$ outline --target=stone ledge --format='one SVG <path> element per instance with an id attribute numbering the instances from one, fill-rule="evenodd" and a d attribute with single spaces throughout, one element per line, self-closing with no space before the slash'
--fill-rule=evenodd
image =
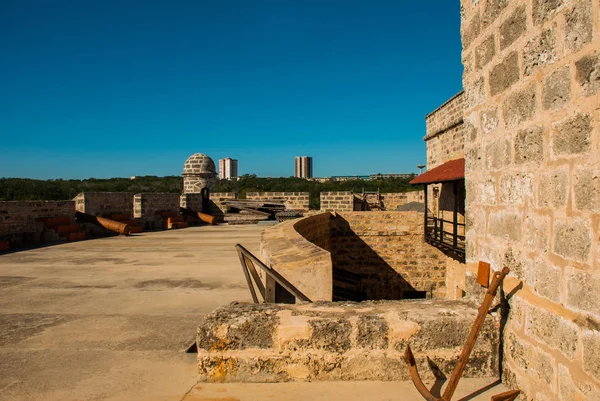
<path id="1" fill-rule="evenodd" d="M 332 297 L 332 267 L 331 254 L 326 250 L 314 244 L 308 240 L 297 231 L 297 223 L 301 221 L 309 225 L 322 219 L 329 219 L 330 213 L 324 213 L 304 218 L 300 220 L 296 219 L 284 222 L 268 228 L 263 232 L 261 240 L 261 258 L 266 265 L 275 269 L 309 298 L 314 301 L 330 301 Z M 267 290 L 271 293 L 275 284 L 267 280 Z M 329 237 L 329 226 L 324 234 Z"/>
<path id="2" fill-rule="evenodd" d="M 234 303 L 216 310 L 206 317 L 197 332 L 199 382 L 272 382 L 324 380 L 409 380 L 408 370 L 402 358 L 406 345 L 410 344 L 415 354 L 421 373 L 425 379 L 433 379 L 425 358 L 427 354 L 447 376 L 451 374 L 477 314 L 477 308 L 471 304 L 455 301 L 394 301 L 351 303 L 320 303 L 296 305 L 274 304 L 244 304 Z M 499 315 L 495 313 L 488 316 L 463 377 L 492 377 L 498 374 Z"/>

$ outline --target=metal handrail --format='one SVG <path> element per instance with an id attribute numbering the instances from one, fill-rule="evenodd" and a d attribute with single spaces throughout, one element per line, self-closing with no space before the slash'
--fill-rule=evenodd
<path id="1" fill-rule="evenodd" d="M 263 299 L 263 302 L 266 302 L 266 292 L 265 287 L 262 282 L 254 265 L 258 265 L 265 273 L 268 276 L 298 299 L 302 301 L 312 303 L 312 301 L 276 271 L 273 269 L 267 266 L 249 251 L 240 244 L 236 244 L 235 247 L 238 253 L 243 272 L 253 299 L 254 303 L 259 303 L 259 301 L 254 286 L 255 283 Z"/>

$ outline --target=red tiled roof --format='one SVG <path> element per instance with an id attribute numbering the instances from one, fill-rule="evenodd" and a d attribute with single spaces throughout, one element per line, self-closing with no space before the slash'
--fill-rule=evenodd
<path id="1" fill-rule="evenodd" d="M 413 185 L 420 184 L 428 184 L 437 183 L 464 179 L 465 161 L 463 157 L 462 159 L 451 160 L 424 173 L 418 176 L 409 183 Z"/>

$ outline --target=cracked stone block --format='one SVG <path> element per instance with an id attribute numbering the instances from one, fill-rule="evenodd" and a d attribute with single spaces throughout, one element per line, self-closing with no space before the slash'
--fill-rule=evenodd
<path id="1" fill-rule="evenodd" d="M 499 36 L 500 34 L 500 46 L 501 50 L 504 50 L 520 37 L 521 37 L 526 30 L 527 26 L 527 15 L 525 5 L 516 8 L 513 12 L 500 27 Z"/>
<path id="2" fill-rule="evenodd" d="M 524 75 L 529 76 L 542 67 L 554 63 L 557 59 L 556 39 L 554 29 L 550 28 L 542 32 L 539 36 L 528 41 L 523 51 L 523 57 Z"/>
<path id="3" fill-rule="evenodd" d="M 568 155 L 585 153 L 589 151 L 591 147 L 591 142 L 590 137 L 592 132 L 591 117 L 586 114 L 580 114 L 554 125 L 551 136 L 553 151 L 554 155 Z"/>
<path id="4" fill-rule="evenodd" d="M 492 60 L 496 53 L 495 40 L 495 36 L 492 34 L 479 45 L 475 48 L 475 57 L 476 69 L 480 70 Z"/>
<path id="5" fill-rule="evenodd" d="M 472 18 L 468 24 L 461 24 L 461 35 L 462 39 L 463 49 L 468 49 L 473 41 L 475 40 L 481 31 L 481 20 L 479 10 Z"/>
<path id="6" fill-rule="evenodd" d="M 525 331 L 529 335 L 553 348 L 558 350 L 569 358 L 573 358 L 577 345 L 577 327 L 566 319 L 545 310 L 537 308 L 533 306 L 527 306 L 526 326 Z"/>
<path id="7" fill-rule="evenodd" d="M 536 127 L 538 126 L 518 131 L 515 137 L 514 145 L 515 155 L 515 164 L 519 165 L 532 162 L 540 162 L 544 160 L 544 135 L 542 127 Z"/>
<path id="8" fill-rule="evenodd" d="M 596 211 L 600 206 L 598 199 L 598 194 L 600 194 L 600 174 L 598 171 L 586 169 L 577 169 L 574 174 L 575 180 L 574 189 L 575 201 L 575 205 L 580 211 L 589 210 Z"/>
<path id="9" fill-rule="evenodd" d="M 567 305 L 574 307 L 587 312 L 596 313 L 600 308 L 600 299 L 595 292 L 600 284 L 600 277 L 596 275 L 586 272 L 573 269 L 569 269 L 566 275 L 567 297 Z"/>
<path id="10" fill-rule="evenodd" d="M 591 0 L 583 0 L 576 2 L 573 6 L 573 8 L 567 11 L 565 17 L 565 37 L 564 42 L 566 51 L 571 52 L 576 51 L 582 48 L 584 44 L 591 42 L 593 31 L 593 13 Z"/>
<path id="11" fill-rule="evenodd" d="M 506 98 L 503 104 L 503 110 L 505 123 L 507 127 L 514 127 L 519 126 L 522 122 L 530 120 L 534 118 L 536 110 L 536 93 L 535 86 L 531 85 L 523 89 L 513 92 L 508 96 Z"/>
<path id="12" fill-rule="evenodd" d="M 498 109 L 499 108 L 495 107 L 490 109 L 482 111 L 480 114 L 480 124 L 482 131 L 486 134 L 493 132 L 499 125 Z"/>
<path id="13" fill-rule="evenodd" d="M 484 28 L 488 26 L 494 22 L 509 3 L 509 0 L 485 0 L 485 6 L 483 15 L 482 22 Z"/>
<path id="14" fill-rule="evenodd" d="M 582 89 L 583 96 L 591 96 L 597 94 L 600 87 L 600 54 L 595 53 L 593 54 L 586 55 L 575 62 L 576 70 L 576 80 Z"/>
<path id="15" fill-rule="evenodd" d="M 591 247 L 591 232 L 588 221 L 571 219 L 567 221 L 556 221 L 554 224 L 554 252 L 563 257 L 584 262 L 588 259 Z"/>
<path id="16" fill-rule="evenodd" d="M 540 177 L 537 195 L 537 205 L 542 208 L 549 207 L 556 209 L 566 206 L 569 186 L 569 182 L 568 171 L 564 170 L 557 170 L 552 172 L 545 174 Z"/>
<path id="17" fill-rule="evenodd" d="M 533 16 L 534 24 L 538 25 L 547 21 L 553 17 L 562 6 L 564 4 L 564 0 L 533 0 L 532 8 L 533 12 Z"/>
<path id="18" fill-rule="evenodd" d="M 542 99 L 542 105 L 545 110 L 554 110 L 560 108 L 570 101 L 571 97 L 571 92 L 570 88 L 571 84 L 570 74 L 570 70 L 569 66 L 567 66 L 555 71 L 549 76 L 545 78 L 543 82 Z"/>
<path id="19" fill-rule="evenodd" d="M 494 96 L 502 92 L 507 89 L 519 80 L 520 76 L 520 71 L 518 57 L 518 52 L 512 52 L 503 60 L 492 68 L 489 75 L 489 82 L 491 95 Z"/>

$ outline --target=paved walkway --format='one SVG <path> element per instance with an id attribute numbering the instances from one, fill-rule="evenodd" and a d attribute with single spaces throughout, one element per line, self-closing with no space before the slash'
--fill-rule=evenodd
<path id="1" fill-rule="evenodd" d="M 202 227 L 147 233 L 129 237 L 113 237 L 59 245 L 2 255 L 0 261 L 0 400 L 180 400 L 196 383 L 196 355 L 183 352 L 194 342 L 196 329 L 202 317 L 217 307 L 235 300 L 251 300 L 233 244 L 240 242 L 253 252 L 258 252 L 260 235 L 265 226 L 237 226 Z"/>
<path id="2" fill-rule="evenodd" d="M 269 400 L 302 401 L 425 401 L 411 382 L 346 381 L 344 382 L 295 382 L 291 383 L 257 384 L 243 383 L 209 384 L 201 383 L 195 386 L 184 399 L 184 401 L 246 401 Z M 504 385 L 495 383 L 493 379 L 462 379 L 452 400 L 465 401 L 489 401 L 491 396 L 508 390 Z M 433 383 L 428 383 L 431 389 Z"/>
<path id="3" fill-rule="evenodd" d="M 0 400 L 70 401 L 104 400 L 143 401 L 250 401 L 284 399 L 288 401 L 326 400 L 415 401 L 422 399 L 410 383 L 360 382 L 332 382 L 253 384 L 197 384 L 196 355 L 183 352 L 194 342 L 196 329 L 202 317 L 217 307 L 232 301 L 250 301 L 249 295 L 233 244 L 240 242 L 252 252 L 258 252 L 262 226 L 242 226 L 196 227 L 188 229 L 148 233 L 130 237 L 112 237 L 0 255 Z M 463 396 L 483 387 L 494 380 L 471 379 L 460 383 L 459 394 Z M 489 393 L 482 395 L 472 400 L 489 400 Z M 499 393 L 504 388 L 496 386 L 490 394 Z"/>

